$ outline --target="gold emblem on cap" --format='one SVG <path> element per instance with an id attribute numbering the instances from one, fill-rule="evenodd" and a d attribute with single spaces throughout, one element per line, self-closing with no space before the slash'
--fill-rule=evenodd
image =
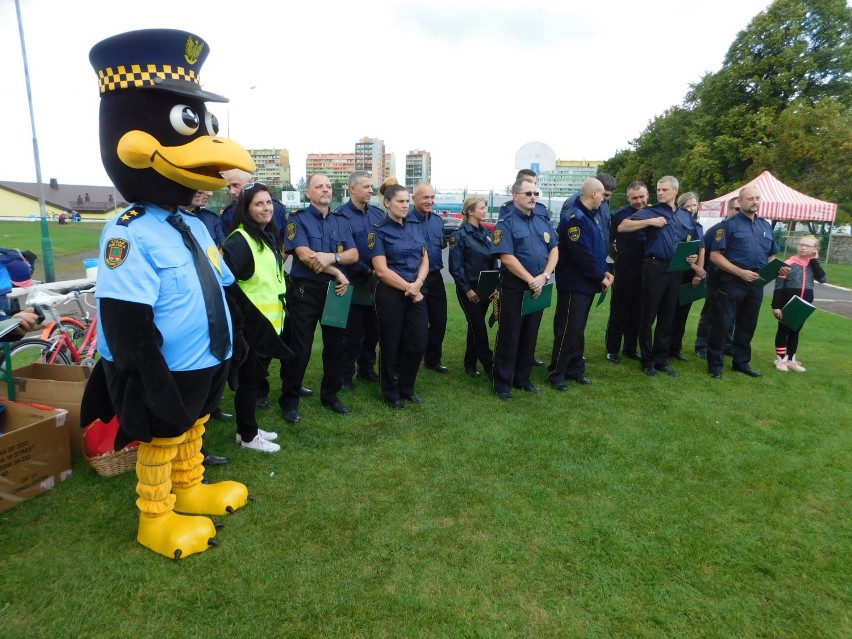
<path id="1" fill-rule="evenodd" d="M 185 60 L 191 65 L 197 62 L 204 48 L 204 43 L 189 36 L 186 43 L 185 50 Z"/>

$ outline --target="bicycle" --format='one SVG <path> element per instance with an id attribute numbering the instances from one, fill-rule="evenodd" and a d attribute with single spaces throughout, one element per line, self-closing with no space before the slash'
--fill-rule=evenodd
<path id="1" fill-rule="evenodd" d="M 25 338 L 11 345 L 11 356 L 12 370 L 34 363 L 94 365 L 97 348 L 97 316 L 92 316 L 83 306 L 82 297 L 93 292 L 94 284 L 65 289 L 60 295 L 44 289 L 33 290 L 26 303 L 51 320 L 39 338 Z M 79 308 L 83 321 L 67 316 L 60 316 L 55 306 L 70 301 L 75 301 Z M 0 375 L 4 374 L 6 369 L 6 359 L 3 355 L 0 361 Z M 93 304 L 85 303 L 93 308 Z"/>

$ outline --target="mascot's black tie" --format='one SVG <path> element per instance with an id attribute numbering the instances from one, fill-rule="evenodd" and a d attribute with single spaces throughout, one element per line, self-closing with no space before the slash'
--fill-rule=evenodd
<path id="1" fill-rule="evenodd" d="M 180 215 L 173 213 L 167 217 L 168 223 L 180 232 L 185 245 L 192 254 L 196 269 L 202 289 L 207 314 L 212 354 L 221 360 L 225 359 L 231 346 L 230 333 L 221 292 L 221 286 L 207 258 L 187 224 Z"/>

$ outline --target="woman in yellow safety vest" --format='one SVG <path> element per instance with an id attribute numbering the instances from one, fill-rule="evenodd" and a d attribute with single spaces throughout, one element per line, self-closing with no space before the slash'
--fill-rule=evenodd
<path id="1" fill-rule="evenodd" d="M 235 229 L 222 246 L 224 259 L 244 293 L 270 322 L 280 335 L 285 313 L 283 301 L 286 288 L 284 266 L 285 259 L 281 250 L 280 232 L 273 219 L 273 205 L 271 193 L 265 185 L 257 182 L 244 185 L 235 205 Z M 275 432 L 259 429 L 255 417 L 256 400 L 259 386 L 267 373 L 255 349 L 249 347 L 249 353 L 238 372 L 238 386 L 234 398 L 237 429 L 236 441 L 244 448 L 265 452 L 277 452 L 281 447 L 273 441 L 279 435 Z"/>

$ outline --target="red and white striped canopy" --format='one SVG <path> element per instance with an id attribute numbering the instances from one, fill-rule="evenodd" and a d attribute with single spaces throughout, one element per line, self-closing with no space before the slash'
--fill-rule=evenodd
<path id="1" fill-rule="evenodd" d="M 783 220 L 833 221 L 837 213 L 837 204 L 823 201 L 803 194 L 791 188 L 776 178 L 769 171 L 765 171 L 741 187 L 717 198 L 700 203 L 699 217 L 724 217 L 729 199 L 738 197 L 740 190 L 746 186 L 755 187 L 760 191 L 762 198 L 758 215 L 764 219 Z"/>

